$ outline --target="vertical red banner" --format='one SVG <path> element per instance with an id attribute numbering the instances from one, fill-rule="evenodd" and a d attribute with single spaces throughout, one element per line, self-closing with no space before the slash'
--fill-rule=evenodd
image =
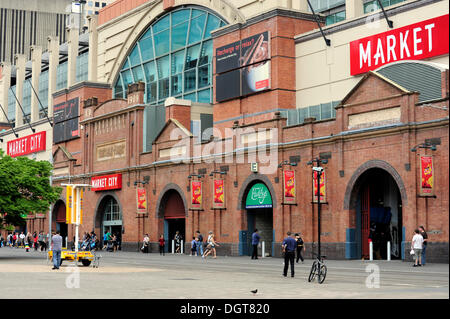
<path id="1" fill-rule="evenodd" d="M 145 188 L 138 188 L 136 189 L 137 205 L 137 213 L 146 213 L 147 211 L 147 199 L 146 192 Z"/>
<path id="2" fill-rule="evenodd" d="M 425 196 L 433 196 L 434 194 L 434 173 L 433 160 L 432 156 L 421 156 L 420 159 L 420 192 L 419 190 L 420 195 Z"/>
<path id="3" fill-rule="evenodd" d="M 319 184 L 320 184 L 320 202 L 324 203 L 325 201 L 326 203 L 326 180 L 325 171 L 324 169 L 321 173 Z M 313 171 L 313 189 L 314 191 L 313 202 L 318 202 L 318 198 L 317 181 L 317 171 Z"/>
<path id="4" fill-rule="evenodd" d="M 198 181 L 191 181 L 191 209 L 201 210 L 202 208 L 202 182 Z"/>
<path id="5" fill-rule="evenodd" d="M 286 170 L 283 172 L 283 176 L 284 182 L 283 181 L 284 189 L 284 203 L 287 204 L 296 204 L 296 198 L 295 177 L 295 172 L 292 170 Z"/>
<path id="6" fill-rule="evenodd" d="M 216 209 L 224 209 L 225 207 L 225 201 L 224 184 L 224 180 L 222 179 L 214 179 L 213 188 L 213 208 Z"/>

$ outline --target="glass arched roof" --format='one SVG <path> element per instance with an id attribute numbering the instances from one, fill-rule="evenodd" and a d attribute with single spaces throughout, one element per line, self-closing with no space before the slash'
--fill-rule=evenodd
<path id="1" fill-rule="evenodd" d="M 114 85 L 114 97 L 119 98 L 125 98 L 128 84 L 140 81 L 145 82 L 145 103 L 152 104 L 162 104 L 167 97 L 175 97 L 203 103 L 212 103 L 212 65 L 213 49 L 211 35 L 211 31 L 227 24 L 220 17 L 209 11 L 195 7 L 185 7 L 175 10 L 161 17 L 147 29 L 137 41 L 130 53 L 125 60 Z"/>

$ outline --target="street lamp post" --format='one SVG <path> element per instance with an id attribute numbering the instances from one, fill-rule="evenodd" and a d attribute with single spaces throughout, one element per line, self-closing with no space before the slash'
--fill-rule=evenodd
<path id="1" fill-rule="evenodd" d="M 323 167 L 320 166 L 320 164 L 327 164 L 328 160 L 326 159 L 316 158 L 306 163 L 308 164 L 306 165 L 313 165 L 315 162 L 317 166 L 313 166 L 313 171 L 316 172 L 317 178 L 317 192 L 318 214 L 318 258 L 320 258 L 321 254 L 321 211 L 320 190 L 320 179 L 323 173 Z M 315 194 L 313 189 L 313 199 Z"/>

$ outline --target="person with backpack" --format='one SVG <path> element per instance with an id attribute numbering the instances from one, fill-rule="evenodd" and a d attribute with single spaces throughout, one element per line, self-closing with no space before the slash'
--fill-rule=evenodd
<path id="1" fill-rule="evenodd" d="M 300 262 L 299 261 L 300 258 L 302 262 L 303 263 L 304 263 L 304 259 L 302 255 L 302 250 L 304 250 L 305 249 L 304 244 L 304 242 L 300 235 L 302 234 L 296 232 L 295 237 L 297 245 L 296 250 L 297 250 L 297 254 L 296 263 Z"/>
<path id="2" fill-rule="evenodd" d="M 194 237 L 193 238 L 191 242 L 191 252 L 190 256 L 194 256 L 196 253 L 197 252 L 198 238 Z"/>

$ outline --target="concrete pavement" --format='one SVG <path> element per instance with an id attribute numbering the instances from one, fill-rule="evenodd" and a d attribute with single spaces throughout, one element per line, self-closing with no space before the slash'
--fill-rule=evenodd
<path id="1" fill-rule="evenodd" d="M 128 252 L 98 252 L 101 256 L 99 268 L 87 267 L 75 267 L 69 262 L 64 262 L 60 270 L 51 270 L 52 266 L 43 252 L 26 252 L 21 249 L 4 248 L 0 248 L 0 295 L 4 298 L 61 298 L 142 299 L 164 298 L 171 299 L 195 298 L 204 299 L 214 298 L 239 299 L 243 298 L 322 299 L 373 299 L 377 298 L 400 299 L 410 299 L 449 298 L 449 271 L 448 264 L 429 264 L 425 267 L 414 268 L 411 263 L 399 261 L 347 261 L 327 260 L 328 273 L 324 284 L 308 283 L 307 279 L 312 263 L 312 259 L 295 265 L 295 278 L 282 277 L 283 260 L 279 258 L 268 258 L 253 260 L 248 257 L 229 257 L 219 256 L 215 259 L 204 260 L 200 257 L 168 254 L 161 256 L 156 253 L 147 254 Z M 258 292 L 255 296 L 249 291 L 258 288 Z"/>

